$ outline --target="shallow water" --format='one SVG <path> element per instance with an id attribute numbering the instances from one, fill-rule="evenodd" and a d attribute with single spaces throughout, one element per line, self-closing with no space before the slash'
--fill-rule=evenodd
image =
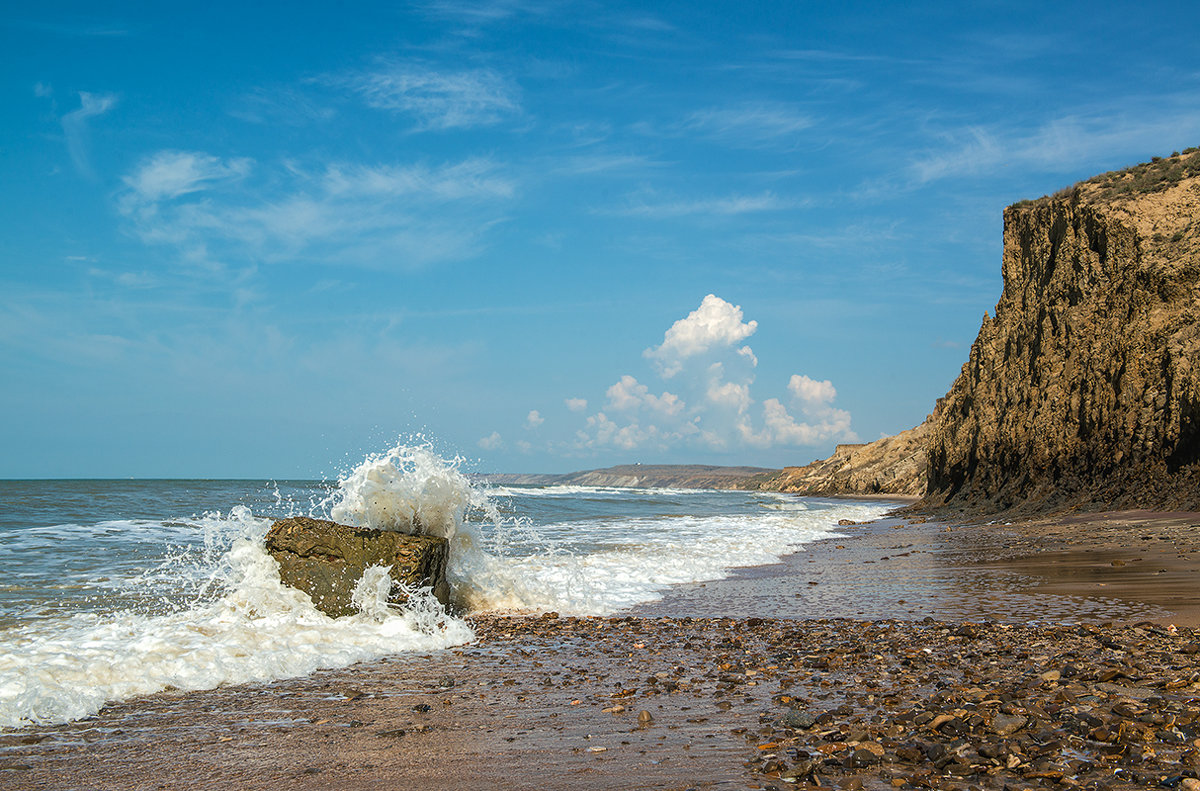
<path id="1" fill-rule="evenodd" d="M 350 524 L 440 535 L 451 540 L 450 578 L 455 598 L 475 611 L 512 609 L 600 615 L 658 599 L 671 585 L 724 578 L 732 568 L 769 563 L 805 544 L 830 534 L 839 519 L 868 520 L 887 509 L 882 503 L 808 502 L 781 495 L 688 490 L 636 490 L 595 487 L 512 487 L 492 489 L 470 484 L 454 460 L 440 459 L 426 448 L 399 446 L 362 462 L 337 482 L 161 481 L 0 481 L 0 727 L 70 720 L 93 712 L 106 702 L 164 689 L 206 689 L 221 685 L 290 677 L 395 653 L 455 646 L 472 639 L 469 624 L 436 609 L 429 598 L 416 597 L 417 606 L 403 612 L 385 603 L 392 582 L 382 571 L 360 585 L 361 614 L 332 620 L 314 609 L 307 597 L 283 586 L 262 542 L 273 518 L 301 514 L 335 518 Z"/>

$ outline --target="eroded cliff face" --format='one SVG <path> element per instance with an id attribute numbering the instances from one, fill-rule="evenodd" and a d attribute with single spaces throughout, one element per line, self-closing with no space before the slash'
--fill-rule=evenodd
<path id="1" fill-rule="evenodd" d="M 800 467 L 788 467 L 773 475 L 751 479 L 747 488 L 794 493 L 809 496 L 854 495 L 879 495 L 920 496 L 926 492 L 926 443 L 930 422 L 926 421 L 915 428 L 865 444 L 840 446 L 831 457 Z"/>
<path id="2" fill-rule="evenodd" d="M 1162 161 L 1173 177 L 1133 190 L 1130 173 L 1110 174 L 1082 184 L 1065 196 L 1010 207 L 1004 214 L 1003 293 L 992 317 L 986 316 L 962 373 L 944 400 L 928 435 L 929 485 L 925 506 L 946 505 L 969 512 L 1022 512 L 1071 507 L 1200 508 L 1200 236 L 1200 153 Z"/>

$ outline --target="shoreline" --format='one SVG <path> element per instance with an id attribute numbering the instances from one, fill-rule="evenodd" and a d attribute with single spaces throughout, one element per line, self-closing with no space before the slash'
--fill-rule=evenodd
<path id="1" fill-rule="evenodd" d="M 1200 513 L 1180 512 L 1119 511 L 1043 518 L 1008 524 L 962 524 L 895 512 L 869 523 L 837 526 L 835 534 L 811 543 L 773 565 L 736 569 L 723 580 L 675 586 L 656 601 L 636 606 L 628 612 L 642 616 L 755 616 L 769 611 L 773 617 L 977 621 L 1020 623 L 1133 623 L 1142 621 L 1200 627 Z"/>
<path id="2" fill-rule="evenodd" d="M 401 655 L 299 678 L 186 693 L 162 693 L 113 704 L 85 721 L 0 734 L 0 789 L 194 789 L 543 788 L 1020 788 L 1042 787 L 1141 788 L 1175 776 L 1177 786 L 1200 769 L 1200 632 L 1194 629 L 1200 594 L 1200 515 L 1114 512 L 1002 525 L 952 525 L 900 514 L 867 524 L 849 525 L 770 566 L 740 569 L 723 580 L 676 587 L 659 600 L 607 618 L 475 616 L 476 641 L 457 649 Z"/>
<path id="3" fill-rule="evenodd" d="M 165 693 L 115 704 L 85 721 L 0 736 L 0 788 L 68 791 L 161 788 L 218 789 L 518 789 L 933 788 L 937 789 L 1071 787 L 1117 789 L 1176 786 L 1200 769 L 1199 630 L 1151 627 L 977 625 L 936 622 L 694 618 L 572 617 L 476 617 L 479 640 L 461 649 L 395 657 L 291 680 L 189 693 Z"/>

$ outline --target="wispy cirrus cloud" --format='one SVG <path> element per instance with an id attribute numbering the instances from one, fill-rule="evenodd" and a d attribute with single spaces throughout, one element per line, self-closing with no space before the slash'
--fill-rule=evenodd
<path id="1" fill-rule="evenodd" d="M 478 253 L 486 230 L 502 218 L 495 210 L 515 193 L 515 183 L 489 160 L 475 159 L 442 165 L 333 163 L 310 171 L 293 164 L 268 168 L 244 158 L 223 158 L 202 152 L 163 151 L 145 158 L 125 179 L 117 204 L 136 234 L 148 243 L 172 245 L 186 262 L 203 266 L 247 265 L 295 260 L 379 268 L 413 268 L 447 260 L 459 260 Z M 252 183 L 248 177 L 252 169 L 263 177 Z"/>
<path id="2" fill-rule="evenodd" d="M 599 213 L 621 216 L 633 216 L 658 219 L 700 215 L 740 215 L 761 212 L 779 211 L 803 207 L 807 202 L 782 198 L 768 191 L 757 194 L 747 195 L 737 194 L 719 197 L 692 199 L 660 200 L 652 193 L 644 193 L 630 197 L 624 205 L 603 210 Z"/>
<path id="3" fill-rule="evenodd" d="M 1083 167 L 1093 167 L 1096 161 L 1145 157 L 1175 148 L 1191 146 L 1200 135 L 1200 110 L 1196 110 L 1198 96 L 1193 93 L 1174 97 L 1160 97 L 1142 113 L 1135 113 L 1136 102 L 1126 104 L 1123 110 L 1112 107 L 1081 111 L 1049 120 L 1032 128 L 1006 127 L 995 125 L 971 125 L 943 131 L 937 149 L 916 157 L 907 168 L 907 175 L 912 184 L 919 185 L 947 178 L 969 177 L 998 172 L 1002 168 L 1032 168 L 1053 172 L 1064 172 Z"/>
<path id="4" fill-rule="evenodd" d="M 428 14 L 471 24 L 481 25 L 500 21 L 523 15 L 539 16 L 548 13 L 563 4 L 549 0 L 436 0 L 419 6 Z"/>
<path id="5" fill-rule="evenodd" d="M 334 82 L 347 86 L 361 96 L 369 107 L 397 112 L 414 118 L 420 130 L 443 130 L 495 125 L 520 113 L 519 89 L 513 82 L 495 70 L 484 68 L 449 70 L 436 68 L 426 63 L 394 60 L 380 60 L 375 68 L 335 78 Z"/>
<path id="6" fill-rule="evenodd" d="M 383 197 L 422 194 L 441 200 L 449 201 L 467 199 L 512 197 L 515 190 L 515 181 L 498 174 L 495 164 L 488 160 L 476 158 L 443 167 L 384 165 L 379 166 L 353 165 L 331 165 L 326 170 L 323 181 L 326 190 L 333 195 L 366 195 Z"/>
<path id="7" fill-rule="evenodd" d="M 10 24 L 32 30 L 73 38 L 102 38 L 123 37 L 131 35 L 132 31 L 128 26 L 118 23 L 104 22 L 82 19 L 64 19 L 51 22 L 28 20 L 16 20 Z"/>
<path id="8" fill-rule="evenodd" d="M 80 104 L 79 109 L 66 113 L 61 120 L 68 152 L 78 173 L 88 178 L 94 178 L 94 173 L 91 165 L 88 134 L 88 122 L 93 118 L 101 116 L 110 111 L 117 104 L 117 96 L 113 94 L 100 94 L 85 92 L 79 92 Z"/>
<path id="9" fill-rule="evenodd" d="M 227 112 L 233 117 L 255 124 L 281 124 L 289 126 L 303 126 L 309 124 L 329 121 L 336 116 L 335 110 L 308 93 L 293 86 L 255 87 L 233 100 Z"/>
<path id="10" fill-rule="evenodd" d="M 254 163 L 248 158 L 223 159 L 200 152 L 165 150 L 156 153 L 143 160 L 137 169 L 122 179 L 129 191 L 125 197 L 137 203 L 153 204 L 210 188 L 220 182 L 245 177 Z"/>
<path id="11" fill-rule="evenodd" d="M 815 125 L 815 119 L 790 104 L 759 102 L 722 107 L 709 108 L 691 113 L 680 126 L 682 132 L 690 134 L 700 134 L 734 147 L 794 146 L 800 133 Z"/>
<path id="12" fill-rule="evenodd" d="M 663 167 L 666 163 L 641 154 L 616 154 L 594 153 L 566 157 L 550 165 L 551 172 L 557 175 L 576 176 L 602 174 L 627 174 L 631 172 L 640 172 Z"/>

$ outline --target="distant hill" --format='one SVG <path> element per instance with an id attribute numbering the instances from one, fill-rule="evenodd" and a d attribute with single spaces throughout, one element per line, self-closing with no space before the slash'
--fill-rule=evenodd
<path id="1" fill-rule="evenodd" d="M 776 473 L 773 469 L 753 467 L 729 467 L 705 465 L 651 465 L 633 464 L 561 474 L 479 474 L 471 477 L 495 485 L 565 485 L 643 488 L 687 488 L 736 489 L 747 488 L 744 484 L 749 478 Z"/>

